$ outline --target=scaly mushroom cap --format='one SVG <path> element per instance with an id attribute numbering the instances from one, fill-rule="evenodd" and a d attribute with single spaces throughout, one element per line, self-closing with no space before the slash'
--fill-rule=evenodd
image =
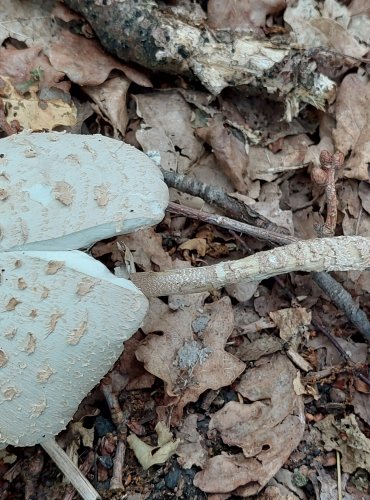
<path id="1" fill-rule="evenodd" d="M 123 344 L 139 327 L 147 311 L 148 303 L 144 295 L 129 281 L 115 277 L 100 263 L 82 252 L 12 251 L 0 253 L 0 334 L 0 447 L 8 445 L 27 446 L 42 442 L 63 430 L 75 412 L 80 402 L 108 371 L 123 350 Z"/>
<path id="2" fill-rule="evenodd" d="M 100 135 L 79 135 L 54 132 L 33 134 L 27 132 L 0 139 L 0 251 L 15 250 L 64 250 L 84 248 L 102 239 L 126 233 L 157 224 L 163 217 L 168 201 L 168 191 L 159 169 L 145 154 L 126 144 Z"/>

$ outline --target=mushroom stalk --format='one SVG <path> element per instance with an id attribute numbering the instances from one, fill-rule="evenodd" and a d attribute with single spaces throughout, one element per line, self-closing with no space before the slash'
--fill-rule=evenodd
<path id="1" fill-rule="evenodd" d="M 135 273 L 131 275 L 131 281 L 148 297 L 155 297 L 173 294 L 183 294 L 200 292 L 219 288 L 245 280 L 256 281 L 295 271 L 362 271 L 370 267 L 370 238 L 354 236 L 344 236 L 333 238 L 323 238 L 298 242 L 293 244 L 258 253 L 240 260 L 224 262 L 201 268 L 179 269 L 160 272 L 151 272 Z"/>

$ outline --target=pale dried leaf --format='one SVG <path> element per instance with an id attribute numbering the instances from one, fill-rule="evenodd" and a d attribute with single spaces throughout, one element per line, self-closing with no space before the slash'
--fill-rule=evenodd
<path id="1" fill-rule="evenodd" d="M 351 414 L 339 421 L 335 419 L 334 415 L 330 415 L 321 421 L 315 424 L 317 428 L 321 430 L 325 448 L 327 450 L 338 450 L 341 454 L 341 464 L 343 472 L 354 473 L 358 467 L 364 469 L 370 472 L 370 440 L 363 434 L 358 426 L 355 416 Z"/>
<path id="2" fill-rule="evenodd" d="M 370 393 L 361 393 L 356 391 L 353 396 L 351 403 L 353 405 L 355 413 L 359 416 L 370 426 Z"/>
<path id="3" fill-rule="evenodd" d="M 311 323 L 311 313 L 304 308 L 297 307 L 299 308 L 289 308 L 271 312 L 269 315 L 279 329 L 279 336 L 285 341 L 289 342 L 296 347 L 298 347 L 302 334 L 307 326 Z"/>
<path id="4" fill-rule="evenodd" d="M 140 439 L 134 434 L 132 434 L 127 437 L 127 441 L 130 447 L 133 451 L 137 459 L 145 471 L 155 464 L 163 464 L 175 453 L 180 441 L 180 439 L 172 440 L 172 435 L 168 430 L 164 432 L 164 423 L 159 422 L 155 429 L 157 433 L 159 442 L 160 437 L 165 433 L 167 438 L 162 444 L 155 447 L 149 445 Z"/>
<path id="5" fill-rule="evenodd" d="M 367 181 L 369 177 L 368 166 L 370 159 L 370 108 L 369 104 L 370 100 L 370 82 L 363 81 L 357 74 L 349 74 L 343 80 L 338 90 L 335 107 L 337 123 L 336 129 L 332 130 L 336 149 L 341 151 L 346 155 L 351 151 L 351 156 L 344 166 L 344 175 L 349 178 L 353 178 Z"/>
<path id="6" fill-rule="evenodd" d="M 191 303 L 187 306 L 176 311 L 171 311 L 168 306 L 158 299 L 152 300 L 150 310 L 143 327 L 144 333 L 155 332 L 163 332 L 161 336 L 153 334 L 149 335 L 136 352 L 137 358 L 144 363 L 145 368 L 150 372 L 164 381 L 167 394 L 177 399 L 177 406 L 174 418 L 181 416 L 184 406 L 191 401 L 197 401 L 198 397 L 207 389 L 218 389 L 231 383 L 241 374 L 245 366 L 242 362 L 230 354 L 224 351 L 225 344 L 232 332 L 233 326 L 233 314 L 230 299 L 226 297 L 215 303 L 203 306 L 204 294 L 195 294 L 190 296 Z"/>
<path id="7" fill-rule="evenodd" d="M 142 74 L 122 64 L 103 50 L 97 40 L 77 35 L 65 30 L 61 30 L 55 40 L 46 51 L 54 68 L 67 74 L 71 81 L 80 85 L 88 85 L 92 86 L 99 85 L 107 79 L 111 71 L 115 69 L 122 71 L 128 78 L 143 86 L 151 86 L 150 81 Z"/>
<path id="8" fill-rule="evenodd" d="M 238 139 L 234 136 L 230 129 L 226 128 L 221 120 L 217 118 L 210 120 L 207 127 L 198 128 L 196 131 L 197 135 L 207 143 L 211 147 L 216 159 L 217 163 L 230 180 L 237 191 L 244 193 L 248 190 L 248 179 L 246 178 L 247 172 L 248 158 L 245 145 Z"/>
<path id="9" fill-rule="evenodd" d="M 192 116 L 192 112 L 191 108 L 181 95 L 177 92 L 158 92 L 145 95 L 142 94 L 134 96 L 137 104 L 137 114 L 144 119 L 140 130 L 136 131 L 136 137 L 145 152 L 152 151 L 157 151 L 160 153 L 161 165 L 165 170 L 172 170 L 182 173 L 186 173 L 192 164 L 196 162 L 204 153 L 204 149 L 200 141 L 194 136 L 191 123 Z"/>
<path id="10" fill-rule="evenodd" d="M 261 0 L 257 2 L 253 0 L 229 0 L 227 3 L 222 0 L 209 0 L 207 8 L 208 19 L 208 23 L 212 28 L 217 29 L 249 30 L 254 27 L 263 27 L 266 22 L 266 16 L 276 14 L 282 10 L 286 4 L 286 0 Z"/>
<path id="11" fill-rule="evenodd" d="M 203 467 L 208 457 L 208 454 L 204 442 L 204 438 L 199 433 L 197 429 L 197 424 L 198 414 L 189 414 L 184 419 L 180 429 L 177 433 L 177 437 L 181 440 L 181 442 L 176 452 L 178 462 L 182 468 L 189 469 L 194 465 L 199 467 Z"/>
<path id="12" fill-rule="evenodd" d="M 2 90 L 4 104 L 7 108 L 7 120 L 10 122 L 16 119 L 24 129 L 29 129 L 34 131 L 51 130 L 58 126 L 73 126 L 76 122 L 77 113 L 76 108 L 73 102 L 66 102 L 62 99 L 40 100 L 35 90 L 29 89 L 27 97 L 23 96 L 14 88 L 9 79 L 4 77 L 2 80 L 5 84 Z"/>
<path id="13" fill-rule="evenodd" d="M 94 101 L 98 108 L 98 113 L 100 114 L 112 124 L 114 130 L 118 130 L 123 135 L 125 134 L 128 121 L 126 98 L 128 89 L 130 85 L 131 81 L 125 77 L 116 77 L 111 79 L 110 79 L 97 86 L 84 86 L 83 89 L 86 94 Z"/>

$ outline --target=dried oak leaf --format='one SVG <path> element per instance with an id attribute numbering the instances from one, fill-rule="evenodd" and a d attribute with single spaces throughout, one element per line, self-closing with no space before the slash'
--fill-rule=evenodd
<path id="1" fill-rule="evenodd" d="M 139 71 L 121 63 L 104 51 L 97 40 L 93 39 L 88 39 L 82 36 L 74 34 L 66 30 L 61 30 L 58 34 L 55 41 L 53 41 L 47 51 L 50 61 L 54 68 L 67 74 L 71 81 L 80 85 L 99 85 L 107 79 L 111 71 L 115 69 L 122 71 L 125 76 L 139 85 L 146 87 L 152 87 L 151 83 L 145 75 Z"/>
<path id="2" fill-rule="evenodd" d="M 8 47 L 0 47 L 0 75 L 3 77 L 9 77 L 11 82 L 17 89 L 23 93 L 27 92 L 29 87 L 36 84 L 39 90 L 53 87 L 58 88 L 65 92 L 69 92 L 70 82 L 62 81 L 65 76 L 64 72 L 58 71 L 51 65 L 49 60 L 43 53 L 40 47 L 32 47 L 24 49 L 17 49 L 10 46 Z"/>
<path id="3" fill-rule="evenodd" d="M 266 22 L 266 16 L 277 13 L 283 9 L 286 4 L 286 0 L 261 0 L 257 2 L 253 0 L 230 0 L 226 2 L 223 0 L 209 0 L 207 8 L 208 20 L 208 24 L 214 29 L 242 29 L 246 30 L 255 27 L 263 27 Z"/>
<path id="4" fill-rule="evenodd" d="M 131 82 L 129 79 L 123 76 L 119 76 L 108 80 L 97 86 L 84 86 L 83 89 L 86 94 L 94 101 L 95 105 L 92 106 L 95 111 L 109 121 L 115 131 L 117 130 L 123 135 L 125 134 L 128 121 L 128 117 L 126 101 L 127 92 Z"/>
<path id="5" fill-rule="evenodd" d="M 152 300 L 149 314 L 147 315 L 143 329 L 144 333 L 157 332 L 164 332 L 161 336 L 154 334 L 149 335 L 136 352 L 137 359 L 143 362 L 146 370 L 164 381 L 167 394 L 175 398 L 176 404 L 176 409 L 173 416 L 175 423 L 181 416 L 185 405 L 190 402 L 195 402 L 202 393 L 208 389 L 216 390 L 233 382 L 244 370 L 245 364 L 224 350 L 225 345 L 233 330 L 234 320 L 230 299 L 226 297 L 212 304 L 203 305 L 205 294 L 194 294 L 189 297 L 187 304 L 175 311 L 170 311 L 167 305 L 158 299 Z"/>
<path id="6" fill-rule="evenodd" d="M 172 170 L 181 173 L 186 173 L 192 165 L 196 163 L 204 153 L 203 144 L 193 135 L 192 118 L 192 109 L 179 92 L 169 91 L 171 92 L 156 92 L 145 95 L 141 94 L 134 96 L 137 106 L 137 113 L 143 120 L 141 129 L 136 132 L 136 137 L 145 152 L 155 151 L 160 153 L 161 165 L 165 170 Z"/>
<path id="7" fill-rule="evenodd" d="M 360 180 L 368 181 L 369 177 L 368 170 L 368 166 L 370 159 L 370 82 L 365 82 L 356 74 L 349 74 L 343 80 L 338 90 L 335 107 L 337 124 L 336 129 L 332 130 L 336 149 L 341 151 L 346 155 L 350 152 L 351 154 L 349 159 L 344 166 L 344 175 L 349 178 L 354 178 Z"/>
<path id="8" fill-rule="evenodd" d="M 233 401 L 228 403 L 211 418 L 209 430 L 215 429 L 219 432 L 224 443 L 242 448 L 244 455 L 219 455 L 208 460 L 204 469 L 195 476 L 194 484 L 205 492 L 222 493 L 237 490 L 236 494 L 250 496 L 258 493 L 282 466 L 302 438 L 305 426 L 303 400 L 295 394 L 293 386 L 296 370 L 290 361 L 283 355 L 277 354 L 260 359 L 255 368 L 247 369 L 236 389 L 245 397 L 253 403 L 245 404 Z"/>
<path id="9" fill-rule="evenodd" d="M 226 128 L 220 119 L 221 115 L 216 115 L 213 119 L 209 120 L 207 127 L 196 128 L 196 132 L 197 136 L 204 140 L 211 148 L 218 164 L 225 174 L 230 180 L 237 191 L 244 193 L 248 190 L 248 179 L 246 178 L 248 162 L 248 156 L 246 152 L 245 145 L 238 139 L 234 136 L 230 129 Z"/>
<path id="10" fill-rule="evenodd" d="M 181 443 L 177 449 L 176 454 L 178 457 L 178 462 L 182 468 L 189 469 L 194 465 L 201 467 L 205 464 L 208 457 L 208 454 L 204 444 L 204 438 L 198 433 L 197 426 L 198 414 L 190 414 L 185 417 L 180 429 L 177 433 L 177 438 L 181 439 Z"/>
<path id="11" fill-rule="evenodd" d="M 343 472 L 354 473 L 358 467 L 364 469 L 370 472 L 370 440 L 361 431 L 353 414 L 351 414 L 339 421 L 336 420 L 334 415 L 330 415 L 314 425 L 321 430 L 325 448 L 327 450 L 338 450 L 341 454 L 341 464 Z"/>

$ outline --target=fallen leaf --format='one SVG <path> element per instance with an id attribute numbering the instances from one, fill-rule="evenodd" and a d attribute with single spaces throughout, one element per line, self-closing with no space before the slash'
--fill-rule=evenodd
<path id="1" fill-rule="evenodd" d="M 288 308 L 270 312 L 269 316 L 274 322 L 279 329 L 279 334 L 280 338 L 289 343 L 293 348 L 297 349 L 301 341 L 302 335 L 307 328 L 307 326 L 311 324 L 312 314 L 304 308 L 298 307 L 294 308 Z"/>
<path id="2" fill-rule="evenodd" d="M 322 438 L 326 450 L 338 450 L 341 454 L 341 464 L 343 472 L 354 473 L 358 467 L 364 469 L 370 472 L 370 440 L 361 431 L 357 424 L 355 415 L 351 414 L 337 422 L 334 415 L 329 415 L 324 419 L 314 425 L 322 432 Z"/>
<path id="3" fill-rule="evenodd" d="M 158 299 L 152 300 L 150 310 L 143 327 L 144 333 L 155 332 L 162 332 L 161 336 L 154 334 L 148 335 L 136 352 L 137 358 L 144 363 L 146 370 L 164 381 L 167 394 L 175 398 L 176 408 L 173 414 L 173 420 L 178 421 L 182 414 L 184 406 L 191 401 L 197 401 L 200 395 L 207 389 L 212 389 L 216 390 L 231 383 L 241 374 L 245 367 L 242 362 L 224 350 L 226 342 L 232 332 L 233 326 L 233 315 L 230 300 L 227 296 L 212 304 L 203 305 L 204 294 L 195 294 L 187 296 L 188 305 L 175 311 L 170 311 L 167 305 Z"/>
<path id="4" fill-rule="evenodd" d="M 10 122 L 16 119 L 24 129 L 29 129 L 34 131 L 51 130 L 58 126 L 73 126 L 76 122 L 77 113 L 76 108 L 73 102 L 67 102 L 61 99 L 41 100 L 37 94 L 37 89 L 29 88 L 27 96 L 22 96 L 14 87 L 8 78 L 5 77 L 1 79 L 4 83 L 2 90 L 3 100 L 7 110 L 7 120 Z"/>
<path id="5" fill-rule="evenodd" d="M 96 86 L 84 86 L 83 89 L 86 94 L 94 101 L 95 105 L 93 108 L 97 113 L 107 119 L 115 131 L 119 131 L 123 135 L 125 134 L 128 121 L 126 98 L 128 89 L 130 85 L 131 81 L 125 77 L 115 77 L 105 81 L 101 84 Z"/>
<path id="6" fill-rule="evenodd" d="M 196 475 L 194 484 L 205 492 L 223 493 L 232 491 L 242 496 L 250 496 L 258 493 L 281 467 L 302 438 L 305 426 L 302 398 L 296 395 L 293 387 L 296 371 L 291 362 L 283 355 L 277 354 L 260 359 L 257 367 L 248 369 L 243 375 L 237 389 L 243 397 L 253 402 L 247 404 L 231 401 L 212 416 L 208 430 L 216 429 L 226 445 L 241 447 L 244 455 L 220 455 L 210 458 L 201 472 Z"/>
<path id="7" fill-rule="evenodd" d="M 148 469 L 152 466 L 158 464 L 163 464 L 175 453 L 180 441 L 179 439 L 173 440 L 173 436 L 162 422 L 158 422 L 155 428 L 158 438 L 158 446 L 151 446 L 140 439 L 134 434 L 130 434 L 127 438 L 127 442 L 144 470 Z"/>
<path id="8" fill-rule="evenodd" d="M 193 164 L 197 162 L 204 152 L 201 141 L 194 136 L 191 122 L 192 116 L 192 109 L 182 96 L 176 91 L 169 92 L 154 92 L 146 95 L 142 94 L 134 96 L 137 104 L 137 113 L 143 120 L 141 127 L 136 133 L 136 137 L 145 152 L 156 151 L 160 153 L 161 165 L 165 170 L 172 170 L 181 173 L 186 173 Z"/>
<path id="9" fill-rule="evenodd" d="M 111 71 L 115 69 L 122 71 L 129 79 L 142 86 L 147 87 L 151 87 L 151 82 L 141 73 L 121 63 L 103 50 L 97 40 L 74 34 L 66 30 L 61 30 L 55 39 L 46 50 L 51 63 L 54 68 L 67 74 L 71 81 L 82 86 L 87 85 L 94 86 L 102 84 L 108 77 Z"/>
<path id="10" fill-rule="evenodd" d="M 177 433 L 177 437 L 182 441 L 176 451 L 177 459 L 182 468 L 189 469 L 194 465 L 201 467 L 204 465 L 208 457 L 207 451 L 205 447 L 204 438 L 198 433 L 197 426 L 198 414 L 188 414 L 183 421 L 181 427 Z"/>
<path id="11" fill-rule="evenodd" d="M 350 158 L 345 163 L 343 172 L 346 177 L 361 180 L 368 181 L 369 176 L 368 171 L 368 164 L 370 161 L 370 111 L 369 103 L 370 99 L 370 83 L 363 80 L 356 74 L 349 74 L 343 80 L 338 90 L 335 106 L 337 125 L 333 132 L 333 136 L 336 149 L 343 152 L 345 156 L 351 151 Z"/>
<path id="12" fill-rule="evenodd" d="M 287 0 L 261 0 L 257 3 L 252 0 L 229 0 L 227 3 L 222 0 L 209 0 L 207 7 L 208 23 L 213 29 L 221 29 L 246 30 L 252 27 L 263 27 L 266 22 L 267 15 L 275 14 L 284 9 Z"/>
<path id="13" fill-rule="evenodd" d="M 195 129 L 197 136 L 204 140 L 212 149 L 218 164 L 225 174 L 230 180 L 237 191 L 244 193 L 248 190 L 247 167 L 248 163 L 248 158 L 245 145 L 236 137 L 235 137 L 230 129 L 225 127 L 223 122 L 220 118 L 220 115 L 215 115 L 217 116 L 207 122 L 209 126 Z"/>
<path id="14" fill-rule="evenodd" d="M 366 393 L 360 393 L 356 391 L 352 398 L 351 404 L 353 405 L 355 413 L 359 416 L 370 426 L 370 394 Z"/>

